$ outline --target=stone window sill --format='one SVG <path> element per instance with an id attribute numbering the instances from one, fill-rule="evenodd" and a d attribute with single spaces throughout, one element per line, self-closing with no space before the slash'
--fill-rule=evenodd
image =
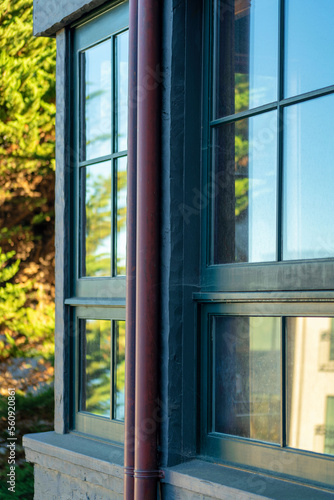
<path id="1" fill-rule="evenodd" d="M 164 470 L 165 476 L 161 481 L 161 498 L 170 500 L 178 498 L 193 499 L 262 500 L 266 499 L 277 500 L 289 498 L 305 500 L 322 500 L 334 498 L 334 492 L 331 490 L 258 473 L 254 473 L 228 466 L 211 463 L 200 460 L 193 460 Z M 98 441 L 72 433 L 63 435 L 52 432 L 26 435 L 23 439 L 27 461 L 38 465 L 108 489 L 118 495 L 122 495 L 124 474 L 123 467 L 123 447 Z"/>

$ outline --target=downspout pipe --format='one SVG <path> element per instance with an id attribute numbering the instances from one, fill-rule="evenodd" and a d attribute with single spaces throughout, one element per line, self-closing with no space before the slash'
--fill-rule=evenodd
<path id="1" fill-rule="evenodd" d="M 135 468 L 134 472 L 135 490 L 134 500 L 157 500 L 157 483 L 160 473 L 157 469 L 157 442 L 158 426 L 156 417 L 158 410 L 158 344 L 159 322 L 159 206 L 160 132 L 161 111 L 160 92 L 160 39 L 161 33 L 160 14 L 161 2 L 157 0 L 138 0 L 138 97 L 137 174 L 137 285 L 136 308 L 136 351 L 135 426 Z"/>
<path id="2" fill-rule="evenodd" d="M 134 465 L 135 413 L 135 374 L 136 318 L 136 233 L 137 191 L 137 58 L 138 36 L 138 0 L 129 0 L 129 85 L 128 108 L 128 163 L 127 186 L 127 258 L 126 267 L 127 271 L 126 278 L 126 336 L 125 359 L 125 431 L 124 454 L 124 500 L 134 500 Z"/>

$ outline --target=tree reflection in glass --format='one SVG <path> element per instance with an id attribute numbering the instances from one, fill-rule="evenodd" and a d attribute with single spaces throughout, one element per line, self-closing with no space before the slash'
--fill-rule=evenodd
<path id="1" fill-rule="evenodd" d="M 82 121 L 81 138 L 82 161 L 88 160 L 111 154 L 111 56 L 111 40 L 109 39 L 81 53 L 81 72 L 83 76 L 81 82 L 81 88 L 83 111 L 84 116 Z"/>
<path id="2" fill-rule="evenodd" d="M 116 260 L 115 264 L 116 270 L 116 275 L 126 275 L 126 224 L 127 202 L 127 157 L 121 157 L 116 162 L 116 225 L 116 231 L 115 240 L 116 244 L 115 253 Z"/>
<path id="3" fill-rule="evenodd" d="M 125 321 L 115 321 L 115 335 L 116 349 L 115 372 L 115 376 L 114 417 L 115 419 L 123 421 L 124 419 L 125 388 Z"/>
<path id="4" fill-rule="evenodd" d="M 277 178 L 276 167 L 277 161 L 276 110 L 249 118 L 224 125 L 215 128 L 213 134 L 214 188 L 213 205 L 213 263 L 217 264 L 239 262 L 255 262 L 274 261 L 276 257 L 276 204 Z"/>
<path id="5" fill-rule="evenodd" d="M 128 109 L 128 44 L 129 42 L 128 31 L 126 31 L 116 36 L 115 40 L 116 44 L 116 62 L 117 68 L 116 72 L 117 82 L 117 86 L 116 90 L 117 96 L 117 126 L 116 149 L 118 151 L 122 151 L 127 150 L 127 131 Z"/>
<path id="6" fill-rule="evenodd" d="M 81 178 L 81 246 L 82 254 L 81 256 L 82 276 L 111 276 L 111 260 L 112 210 L 111 193 L 112 189 L 111 172 L 111 162 L 107 161 L 90 166 L 80 168 Z"/>
<path id="7" fill-rule="evenodd" d="M 111 336 L 111 320 L 102 320 L 89 319 L 85 320 L 80 320 L 81 350 L 81 370 L 80 403 L 79 410 L 110 418 L 110 409 L 111 405 L 110 394 Z"/>
<path id="8" fill-rule="evenodd" d="M 213 96 L 214 100 L 214 117 L 226 116 L 275 101 L 277 97 L 277 65 L 278 43 L 278 0 L 216 0 L 214 9 L 215 29 L 216 34 L 214 48 L 215 67 Z"/>

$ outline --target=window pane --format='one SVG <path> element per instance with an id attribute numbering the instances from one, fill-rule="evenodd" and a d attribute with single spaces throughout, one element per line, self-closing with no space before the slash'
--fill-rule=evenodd
<path id="1" fill-rule="evenodd" d="M 334 35 L 333 25 L 334 9 L 334 0 L 317 0 L 316 4 L 313 0 L 294 0 L 285 2 L 286 35 L 285 42 L 285 96 L 288 97 L 334 84 L 334 61 L 333 57 Z"/>
<path id="2" fill-rule="evenodd" d="M 81 371 L 80 381 L 81 379 L 79 410 L 106 417 L 110 417 L 110 377 L 111 355 L 111 320 L 88 320 L 80 320 Z"/>
<path id="3" fill-rule="evenodd" d="M 83 52 L 81 56 L 81 73 L 82 77 L 81 88 L 81 95 L 82 105 L 84 109 L 81 124 L 81 139 L 82 161 L 88 160 L 106 155 L 111 154 L 111 41 L 109 39 Z"/>
<path id="4" fill-rule="evenodd" d="M 116 235 L 115 240 L 116 244 L 115 255 L 116 259 L 115 266 L 117 275 L 125 275 L 126 271 L 126 219 L 127 207 L 126 203 L 127 191 L 127 157 L 122 157 L 117 160 L 117 166 L 116 173 L 117 171 L 116 190 Z"/>
<path id="5" fill-rule="evenodd" d="M 214 361 L 213 378 L 213 430 L 217 432 L 275 443 L 280 443 L 281 433 L 281 349 L 280 345 L 281 329 L 281 319 L 273 317 L 230 317 L 216 316 L 213 323 L 213 357 Z"/>
<path id="6" fill-rule="evenodd" d="M 214 116 L 218 117 L 230 115 L 243 110 L 253 108 L 277 100 L 277 80 L 278 28 L 278 0 L 234 0 L 216 0 L 214 15 L 215 23 L 214 86 L 213 90 L 214 102 Z"/>
<path id="7" fill-rule="evenodd" d="M 324 369 L 319 355 L 321 351 L 322 338 L 324 334 L 330 335 L 332 330 L 332 318 L 298 318 L 287 318 L 288 375 L 287 380 L 287 443 L 289 447 L 321 453 L 327 453 L 334 454 L 333 438 L 330 445 L 330 436 L 333 437 L 334 425 L 333 413 L 329 409 L 328 398 L 334 394 L 334 368 Z"/>
<path id="8" fill-rule="evenodd" d="M 276 260 L 276 206 L 277 176 L 276 172 L 277 150 L 276 132 L 277 128 L 277 115 L 274 111 L 218 127 L 214 132 L 213 143 L 214 177 L 212 197 L 214 206 L 213 215 L 213 263 L 218 264 L 237 262 L 251 262 L 272 261 Z"/>
<path id="9" fill-rule="evenodd" d="M 115 374 L 115 399 L 114 418 L 118 420 L 124 420 L 125 387 L 125 321 L 115 321 L 115 331 L 116 351 Z"/>
<path id="10" fill-rule="evenodd" d="M 283 220 L 283 260 L 300 259 L 325 258 L 334 256 L 334 227 L 333 223 L 334 211 L 334 193 L 333 171 L 334 143 L 331 137 L 334 125 L 334 96 L 330 95 L 291 106 L 286 108 L 284 117 L 285 129 L 284 139 Z"/>
<path id="11" fill-rule="evenodd" d="M 80 168 L 81 198 L 80 214 L 81 238 L 81 276 L 110 276 L 111 272 L 111 254 L 112 214 L 111 192 L 112 188 L 111 177 L 111 162 L 107 161 L 102 163 Z"/>
<path id="12" fill-rule="evenodd" d="M 117 84 L 117 126 L 116 149 L 118 151 L 122 151 L 127 150 L 127 131 L 128 109 L 128 31 L 125 31 L 116 37 L 116 60 L 117 68 L 116 72 Z"/>
<path id="13" fill-rule="evenodd" d="M 334 396 L 328 396 L 327 399 L 326 421 L 325 428 L 325 442 L 324 453 L 330 454 L 334 455 Z"/>

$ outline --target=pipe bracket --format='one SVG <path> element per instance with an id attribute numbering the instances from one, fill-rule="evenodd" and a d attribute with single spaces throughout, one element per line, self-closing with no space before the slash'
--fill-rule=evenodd
<path id="1" fill-rule="evenodd" d="M 134 478 L 146 479 L 153 478 L 159 478 L 161 479 L 165 477 L 165 474 L 163 470 L 138 470 L 138 469 L 133 471 Z"/>

